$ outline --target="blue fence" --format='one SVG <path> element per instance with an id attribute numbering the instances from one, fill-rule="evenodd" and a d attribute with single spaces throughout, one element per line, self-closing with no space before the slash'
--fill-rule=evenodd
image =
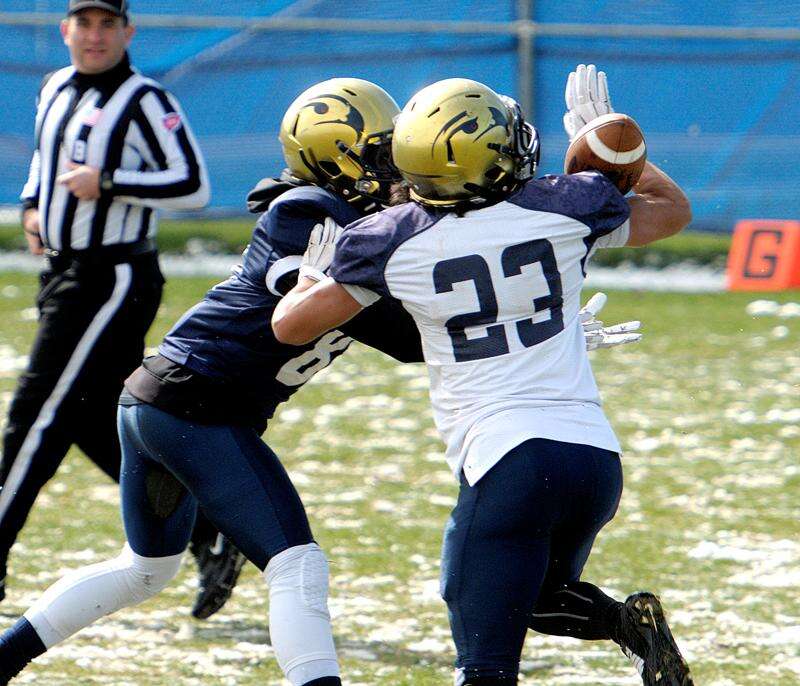
<path id="1" fill-rule="evenodd" d="M 543 138 L 543 172 L 559 172 L 567 144 L 561 126 L 564 80 L 577 62 L 595 62 L 608 72 L 615 108 L 635 116 L 646 133 L 650 157 L 683 185 L 694 203 L 696 228 L 727 231 L 742 217 L 800 218 L 800 179 L 794 162 L 800 146 L 800 41 L 565 37 L 537 37 L 533 44 L 534 120 Z M 334 76 L 356 76 L 378 82 L 402 104 L 417 89 L 437 79 L 459 75 L 481 80 L 499 91 L 516 95 L 518 77 L 517 40 L 513 35 L 278 32 L 140 27 L 130 53 L 141 70 L 165 83 L 181 100 L 199 137 L 211 171 L 213 189 L 212 212 L 243 213 L 243 197 L 255 181 L 282 168 L 282 157 L 276 134 L 281 115 L 296 94 L 314 82 Z M 14 203 L 26 176 L 31 147 L 34 99 L 42 74 L 66 64 L 67 54 L 56 27 L 0 26 L 0 155 L 0 203 Z M 398 0 L 237 0 L 236 4 L 206 1 L 132 0 L 133 14 L 239 15 L 249 17 L 281 16 L 348 19 L 398 19 L 509 22 L 516 19 L 517 0 L 474 1 Z M 754 27 L 800 27 L 800 3 L 726 0 L 710 3 L 574 0 L 570 3 L 543 0 L 533 3 L 537 23 L 558 23 Z M 3 0 L 2 11 L 61 12 L 67 0 Z"/>

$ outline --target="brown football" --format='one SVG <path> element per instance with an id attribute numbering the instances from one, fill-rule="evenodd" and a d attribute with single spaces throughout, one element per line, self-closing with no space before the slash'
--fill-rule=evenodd
<path id="1" fill-rule="evenodd" d="M 642 131 L 632 118 L 622 113 L 612 113 L 594 119 L 580 129 L 570 144 L 565 157 L 564 172 L 570 174 L 588 170 L 596 170 L 601 172 L 611 180 L 623 194 L 627 193 L 638 181 L 646 162 L 646 147 Z"/>

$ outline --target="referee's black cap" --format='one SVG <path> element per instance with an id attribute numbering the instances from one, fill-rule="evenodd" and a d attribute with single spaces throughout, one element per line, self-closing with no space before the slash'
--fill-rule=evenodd
<path id="1" fill-rule="evenodd" d="M 127 0 L 69 0 L 67 13 L 69 16 L 85 9 L 93 8 L 102 9 L 124 18 L 127 18 L 128 4 Z"/>

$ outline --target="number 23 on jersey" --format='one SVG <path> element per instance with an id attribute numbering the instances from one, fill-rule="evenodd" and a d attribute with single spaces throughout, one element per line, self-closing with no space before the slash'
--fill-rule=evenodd
<path id="1" fill-rule="evenodd" d="M 453 346 L 454 357 L 457 362 L 471 361 L 503 355 L 510 351 L 505 326 L 497 323 L 499 310 L 497 297 L 488 262 L 482 255 L 473 254 L 440 261 L 433 267 L 433 284 L 437 294 L 452 292 L 455 283 L 472 281 L 477 295 L 479 310 L 451 316 L 445 323 Z M 550 310 L 550 318 L 539 322 L 529 318 L 516 321 L 516 334 L 524 347 L 531 347 L 548 339 L 563 330 L 563 290 L 557 262 L 551 243 L 545 239 L 536 239 L 506 247 L 500 255 L 500 265 L 504 279 L 509 279 L 522 274 L 522 267 L 539 264 L 546 282 L 547 294 L 532 299 L 533 313 Z M 486 336 L 467 337 L 466 327 L 486 326 Z"/>

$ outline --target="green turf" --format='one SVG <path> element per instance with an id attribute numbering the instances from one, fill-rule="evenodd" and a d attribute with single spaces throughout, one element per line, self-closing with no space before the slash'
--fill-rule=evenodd
<path id="1" fill-rule="evenodd" d="M 731 240 L 730 235 L 688 231 L 666 240 L 637 250 L 623 249 L 599 251 L 593 258 L 594 264 L 614 266 L 623 262 L 649 266 L 663 266 L 677 262 L 691 262 L 710 265 L 719 268 L 724 267 Z M 228 220 L 162 221 L 159 230 L 159 245 L 163 252 L 191 252 L 201 250 L 226 253 L 240 253 L 248 243 L 255 217 Z M 21 229 L 17 226 L 0 225 L 0 250 L 24 249 L 25 245 Z"/>
<path id="2" fill-rule="evenodd" d="M 800 431 L 797 413 L 800 386 L 799 319 L 753 318 L 744 313 L 747 303 L 764 295 L 740 294 L 683 295 L 612 292 L 603 314 L 606 321 L 642 318 L 646 336 L 640 345 L 593 353 L 593 363 L 609 414 L 625 447 L 625 491 L 617 517 L 600 535 L 585 575 L 619 597 L 645 587 L 660 593 L 700 686 L 796 686 L 800 681 L 800 616 L 796 591 L 800 578 L 800 519 L 796 500 L 800 483 Z M 333 617 L 347 683 L 353 686 L 430 686 L 449 683 L 452 654 L 444 606 L 436 595 L 440 533 L 457 490 L 430 419 L 424 368 L 395 364 L 364 348 L 354 348 L 301 391 L 279 414 L 266 435 L 286 463 L 308 507 L 313 527 L 331 562 Z M 20 682 L 52 685 L 281 684 L 267 641 L 265 589 L 257 572 L 248 567 L 229 606 L 208 622 L 191 622 L 188 610 L 194 591 L 194 572 L 187 562 L 178 580 L 158 598 L 104 620 L 37 660 Z M 122 542 L 115 489 L 75 450 L 38 503 L 11 560 L 8 598 L 0 607 L 0 627 L 4 627 L 67 569 L 115 555 Z M 530 635 L 524 650 L 522 684 L 633 684 L 642 683 L 613 645 Z M 4 359 L 25 353 L 35 326 L 26 313 L 35 293 L 33 276 L 0 274 L 0 346 Z M 173 278 L 151 340 L 155 344 L 168 325 L 203 293 L 210 280 Z M 0 376 L 0 391 L 6 401 L 13 386 L 13 370 Z M 782 302 L 800 301 L 798 291 L 766 296 Z"/>
<path id="3" fill-rule="evenodd" d="M 165 252 L 182 252 L 202 250 L 211 252 L 240 253 L 248 243 L 256 217 L 256 215 L 232 219 L 208 220 L 162 220 L 159 225 L 158 241 L 160 249 Z M 0 250 L 24 249 L 26 245 L 20 226 L 0 225 Z"/>
<path id="4" fill-rule="evenodd" d="M 645 247 L 632 250 L 628 248 L 611 249 L 598 251 L 592 258 L 593 264 L 607 266 L 616 266 L 623 263 L 652 267 L 661 267 L 680 262 L 689 262 L 702 265 L 708 265 L 720 269 L 724 268 L 731 243 L 731 235 L 687 231 Z"/>

